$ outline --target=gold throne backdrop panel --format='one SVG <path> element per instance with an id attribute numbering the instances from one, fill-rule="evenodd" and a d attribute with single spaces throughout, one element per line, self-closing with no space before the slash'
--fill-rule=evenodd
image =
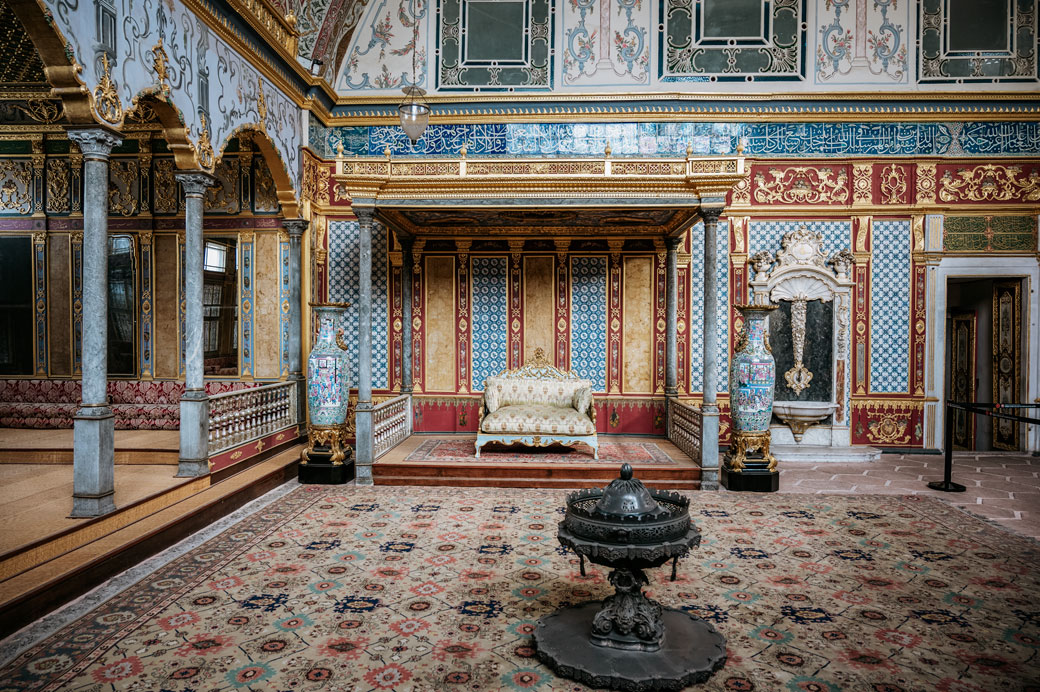
<path id="1" fill-rule="evenodd" d="M 154 377 L 158 379 L 165 378 L 176 379 L 178 375 L 179 331 L 178 259 L 179 254 L 178 237 L 173 234 L 156 234 L 153 239 L 154 248 L 153 297 L 154 324 L 153 341 L 153 367 Z"/>
<path id="2" fill-rule="evenodd" d="M 649 257 L 628 257 L 624 259 L 623 344 L 623 390 L 627 393 L 651 393 L 653 389 L 652 376 L 653 354 L 652 342 L 653 334 L 652 324 L 654 304 L 652 299 L 653 281 L 653 259 Z"/>
<path id="3" fill-rule="evenodd" d="M 457 366 L 455 346 L 456 321 L 455 316 L 455 257 L 427 256 L 425 271 L 426 310 L 425 325 L 425 391 L 455 391 Z"/>
<path id="4" fill-rule="evenodd" d="M 548 355 L 549 361 L 553 362 L 554 344 L 554 258 L 550 256 L 533 256 L 524 258 L 524 362 L 528 362 L 533 356 L 536 349 L 541 348 Z"/>
<path id="5" fill-rule="evenodd" d="M 276 233 L 257 233 L 255 242 L 254 275 L 255 288 L 254 293 L 254 378 L 276 378 L 280 376 L 279 346 L 280 332 L 279 295 L 279 239 Z"/>

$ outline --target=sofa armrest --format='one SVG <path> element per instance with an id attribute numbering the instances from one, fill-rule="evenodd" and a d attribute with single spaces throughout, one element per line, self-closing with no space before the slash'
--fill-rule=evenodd
<path id="1" fill-rule="evenodd" d="M 587 413 L 592 422 L 595 424 L 597 419 L 596 413 L 595 402 L 595 396 L 591 396 L 588 411 Z"/>

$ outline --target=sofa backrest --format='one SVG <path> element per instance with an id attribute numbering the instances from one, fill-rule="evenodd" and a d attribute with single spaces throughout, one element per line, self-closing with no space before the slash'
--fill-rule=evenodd
<path id="1" fill-rule="evenodd" d="M 522 404 L 545 404 L 563 407 L 571 407 L 573 394 L 581 387 L 591 387 L 590 381 L 576 378 L 572 379 L 538 378 L 512 377 L 505 375 L 488 377 L 485 383 L 485 394 L 491 388 L 497 396 L 498 406 L 504 406 Z"/>

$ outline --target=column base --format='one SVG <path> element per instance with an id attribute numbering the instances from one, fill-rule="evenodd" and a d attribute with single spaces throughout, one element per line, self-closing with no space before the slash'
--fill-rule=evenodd
<path id="1" fill-rule="evenodd" d="M 203 390 L 187 390 L 180 400 L 180 445 L 177 477 L 194 477 L 209 473 L 208 452 L 208 398 Z"/>
<path id="2" fill-rule="evenodd" d="M 717 490 L 719 486 L 719 413 L 717 407 L 711 410 L 702 410 L 701 483 L 701 490 Z"/>
<path id="3" fill-rule="evenodd" d="M 359 465 L 356 466 L 356 484 L 360 486 L 370 486 L 374 484 L 372 473 L 372 465 Z"/>
<path id="4" fill-rule="evenodd" d="M 74 483 L 72 517 L 95 517 L 115 511 L 114 496 L 114 416 L 109 406 L 92 406 L 78 409 L 74 422 Z"/>
<path id="5" fill-rule="evenodd" d="M 202 476 L 208 474 L 210 470 L 208 459 L 198 460 L 194 460 L 178 459 L 178 469 L 175 477 L 181 478 Z"/>

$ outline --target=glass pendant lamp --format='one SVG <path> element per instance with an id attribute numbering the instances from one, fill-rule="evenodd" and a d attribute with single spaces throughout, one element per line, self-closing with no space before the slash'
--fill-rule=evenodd
<path id="1" fill-rule="evenodd" d="M 417 61 L 419 25 L 419 17 L 413 11 L 412 73 L 411 85 L 403 88 L 405 98 L 398 107 L 401 126 L 413 145 L 421 138 L 427 127 L 431 110 L 424 97 L 426 92 L 417 85 Z"/>

